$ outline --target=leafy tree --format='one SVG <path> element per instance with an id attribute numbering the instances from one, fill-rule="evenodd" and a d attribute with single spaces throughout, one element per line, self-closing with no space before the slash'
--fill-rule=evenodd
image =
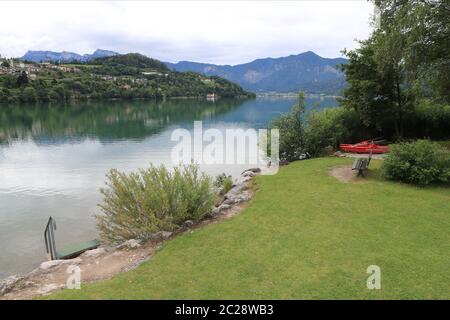
<path id="1" fill-rule="evenodd" d="M 380 11 L 380 29 L 402 53 L 402 60 L 405 66 L 404 75 L 410 85 L 414 86 L 417 97 L 428 97 L 440 102 L 450 103 L 450 25 L 449 21 L 450 13 L 450 2 L 446 0 L 373 0 Z"/>
<path id="2" fill-rule="evenodd" d="M 409 86 L 404 77 L 405 67 L 402 58 L 402 51 L 396 41 L 401 43 L 399 35 L 387 37 L 383 32 L 375 31 L 369 40 L 360 42 L 360 48 L 352 51 L 344 51 L 349 59 L 349 63 L 343 67 L 349 86 L 344 90 L 344 105 L 359 112 L 362 120 L 366 126 L 386 135 L 400 137 L 404 134 L 404 118 L 411 110 L 412 106 Z"/>
<path id="3" fill-rule="evenodd" d="M 1 63 L 1 67 L 2 66 L 6 68 L 9 68 L 10 67 L 10 63 L 6 60 L 5 60 Z"/>
<path id="4" fill-rule="evenodd" d="M 28 76 L 27 75 L 25 71 L 21 71 L 23 72 L 18 76 L 17 81 L 17 86 L 20 87 L 28 84 L 29 82 Z"/>
<path id="5" fill-rule="evenodd" d="M 400 0 L 373 0 L 380 10 L 380 23 L 374 31 L 369 39 L 360 42 L 360 48 L 350 51 L 344 51 L 349 58 L 349 63 L 343 67 L 348 82 L 348 86 L 344 93 L 343 105 L 358 111 L 363 122 L 369 130 L 374 130 L 388 137 L 401 137 L 405 134 L 405 119 L 409 117 L 418 101 L 425 96 L 438 101 L 449 101 L 448 95 L 450 91 L 450 50 L 448 50 L 450 38 L 448 19 L 450 8 L 448 1 Z"/>
<path id="6" fill-rule="evenodd" d="M 304 122 L 305 102 L 305 94 L 301 92 L 299 95 L 299 99 L 298 104 L 294 105 L 291 111 L 283 114 L 279 118 L 272 120 L 271 127 L 274 128 L 279 129 L 280 133 L 279 142 L 279 148 L 280 160 L 293 161 L 298 160 L 301 154 L 305 152 L 305 147 L 306 143 L 305 138 Z"/>

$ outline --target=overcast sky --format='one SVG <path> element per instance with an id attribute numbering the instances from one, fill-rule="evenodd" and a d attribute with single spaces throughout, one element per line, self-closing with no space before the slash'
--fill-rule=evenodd
<path id="1" fill-rule="evenodd" d="M 120 53 L 137 52 L 165 61 L 174 62 L 185 60 L 223 64 L 235 64 L 247 62 L 259 58 L 285 56 L 311 50 L 324 57 L 340 57 L 342 48 L 355 48 L 355 39 L 366 39 L 370 32 L 369 18 L 373 13 L 373 5 L 364 0 L 342 0 L 317 1 L 230 1 L 226 2 L 216 1 L 115 1 L 111 2 L 103 1 L 0 1 L 0 53 L 4 56 L 21 56 L 28 50 L 69 51 L 79 53 L 91 53 L 97 48 L 116 51 Z"/>

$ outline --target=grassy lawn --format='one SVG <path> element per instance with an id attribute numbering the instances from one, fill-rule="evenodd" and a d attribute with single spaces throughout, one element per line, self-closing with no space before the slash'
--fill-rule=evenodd
<path id="1" fill-rule="evenodd" d="M 153 258 L 131 272 L 120 274 L 111 280 L 92 284 L 82 284 L 82 290 L 64 290 L 50 296 L 55 299 L 281 299 L 437 299 L 450 299 L 450 188 L 432 188 L 423 189 L 384 181 L 377 177 L 379 162 L 372 161 L 370 177 L 349 183 L 342 183 L 327 174 L 330 167 L 352 163 L 352 159 L 322 158 L 294 163 L 281 169 L 277 175 L 257 177 L 259 191 L 249 207 L 239 215 L 218 224 L 211 225 L 167 242 Z M 366 270 L 369 265 L 378 265 L 381 269 L 381 290 L 368 290 L 366 286 Z"/>

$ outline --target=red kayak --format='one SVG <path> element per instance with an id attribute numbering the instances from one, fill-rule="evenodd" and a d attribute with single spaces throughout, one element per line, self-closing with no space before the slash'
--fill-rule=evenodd
<path id="1" fill-rule="evenodd" d="M 363 141 L 356 144 L 340 144 L 340 149 L 341 149 L 346 152 L 360 153 L 364 153 L 381 154 L 389 152 L 389 146 L 384 146 L 378 145 L 371 141 Z"/>

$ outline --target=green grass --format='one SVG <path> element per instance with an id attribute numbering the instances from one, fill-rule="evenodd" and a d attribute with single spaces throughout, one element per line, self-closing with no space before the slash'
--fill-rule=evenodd
<path id="1" fill-rule="evenodd" d="M 108 281 L 82 285 L 82 290 L 63 290 L 48 297 L 56 299 L 310 299 L 450 299 L 450 189 L 437 187 L 422 189 L 397 183 L 383 181 L 378 175 L 379 162 L 373 160 L 368 178 L 349 183 L 342 183 L 327 174 L 330 167 L 352 163 L 351 159 L 323 158 L 294 163 L 281 169 L 277 175 L 257 177 L 259 191 L 249 207 L 240 214 L 228 220 L 202 228 L 167 242 L 153 258 L 133 271 L 121 274 Z M 381 290 L 368 290 L 366 286 L 366 270 L 369 265 L 378 265 L 381 269 Z"/>

